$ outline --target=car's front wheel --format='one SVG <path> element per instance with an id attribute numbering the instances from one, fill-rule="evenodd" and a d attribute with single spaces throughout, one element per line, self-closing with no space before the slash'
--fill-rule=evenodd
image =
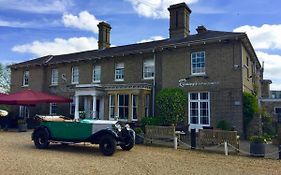
<path id="1" fill-rule="evenodd" d="M 109 135 L 104 135 L 106 136 L 102 136 L 99 143 L 99 148 L 102 153 L 106 156 L 111 156 L 116 150 L 116 144 L 117 146 L 116 140 L 113 136 Z"/>
<path id="2" fill-rule="evenodd" d="M 34 143 L 36 147 L 37 148 L 41 149 L 45 149 L 49 146 L 48 133 L 47 135 L 46 131 L 42 130 L 39 130 L 35 132 L 34 135 Z"/>
<path id="3" fill-rule="evenodd" d="M 120 144 L 120 147 L 124 150 L 128 151 L 132 149 L 134 146 L 134 140 L 131 136 L 127 136 L 125 140 L 124 139 L 124 143 Z"/>

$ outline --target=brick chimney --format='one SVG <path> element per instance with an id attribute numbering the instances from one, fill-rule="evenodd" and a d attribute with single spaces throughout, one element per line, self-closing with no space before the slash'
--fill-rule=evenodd
<path id="1" fill-rule="evenodd" d="M 110 46 L 110 33 L 111 27 L 108 23 L 104 22 L 100 22 L 98 25 L 99 31 L 98 46 L 99 49 L 103 49 L 111 47 Z"/>
<path id="2" fill-rule="evenodd" d="M 181 38 L 186 37 L 188 36 L 190 32 L 189 29 L 189 21 L 190 21 L 189 17 L 191 13 L 191 12 L 190 8 L 185 4 L 187 3 L 178 3 L 180 4 L 171 5 L 168 9 L 170 13 L 170 27 L 169 32 L 170 30 L 170 38 L 173 39 Z"/>

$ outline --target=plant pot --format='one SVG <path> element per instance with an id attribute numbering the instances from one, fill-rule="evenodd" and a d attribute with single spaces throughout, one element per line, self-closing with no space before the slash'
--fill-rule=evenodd
<path id="1" fill-rule="evenodd" d="M 27 124 L 25 123 L 23 124 L 18 124 L 18 132 L 26 132 L 27 130 Z"/>
<path id="2" fill-rule="evenodd" d="M 264 157 L 265 151 L 265 144 L 263 143 L 256 143 L 252 142 L 250 145 L 250 152 L 251 156 L 258 157 Z"/>
<path id="3" fill-rule="evenodd" d="M 135 139 L 135 144 L 143 144 L 144 142 L 144 134 L 136 134 Z"/>

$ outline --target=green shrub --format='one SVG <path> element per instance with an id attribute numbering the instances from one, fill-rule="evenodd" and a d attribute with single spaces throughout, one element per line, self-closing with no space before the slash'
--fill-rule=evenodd
<path id="1" fill-rule="evenodd" d="M 254 135 L 256 136 L 251 136 L 250 139 L 251 142 L 254 143 L 266 143 L 266 140 L 264 136 L 260 136 Z"/>
<path id="2" fill-rule="evenodd" d="M 258 105 L 258 101 L 256 97 L 252 94 L 247 92 L 244 92 L 243 95 L 243 119 L 244 131 L 245 135 L 247 133 L 247 129 L 249 125 L 249 124 L 253 118 L 255 114 L 259 111 Z"/>
<path id="3" fill-rule="evenodd" d="M 156 106 L 159 113 L 159 115 L 163 120 L 163 124 L 167 125 L 176 124 L 183 121 L 185 114 L 185 110 L 187 102 L 187 99 L 185 94 L 183 90 L 178 88 L 169 88 L 167 89 L 163 89 L 157 94 L 156 99 Z"/>
<path id="4" fill-rule="evenodd" d="M 152 116 L 148 117 L 143 117 L 141 120 L 141 126 L 143 126 L 143 127 L 147 125 L 161 125 L 163 124 L 163 120 L 159 117 L 155 117 Z"/>
<path id="5" fill-rule="evenodd" d="M 144 133 L 142 129 L 139 127 L 135 127 L 137 128 L 134 128 L 135 133 L 139 135 Z"/>
<path id="6" fill-rule="evenodd" d="M 222 120 L 218 122 L 217 127 L 218 128 L 222 130 L 227 130 L 228 131 L 232 129 L 230 124 L 226 121 L 224 120 Z"/>

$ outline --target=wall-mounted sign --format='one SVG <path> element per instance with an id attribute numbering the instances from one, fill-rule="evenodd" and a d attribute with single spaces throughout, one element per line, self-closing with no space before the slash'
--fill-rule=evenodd
<path id="1" fill-rule="evenodd" d="M 185 79 L 180 79 L 179 82 L 179 87 L 190 86 L 206 86 L 217 85 L 220 83 L 218 82 L 187 82 L 187 80 Z"/>

